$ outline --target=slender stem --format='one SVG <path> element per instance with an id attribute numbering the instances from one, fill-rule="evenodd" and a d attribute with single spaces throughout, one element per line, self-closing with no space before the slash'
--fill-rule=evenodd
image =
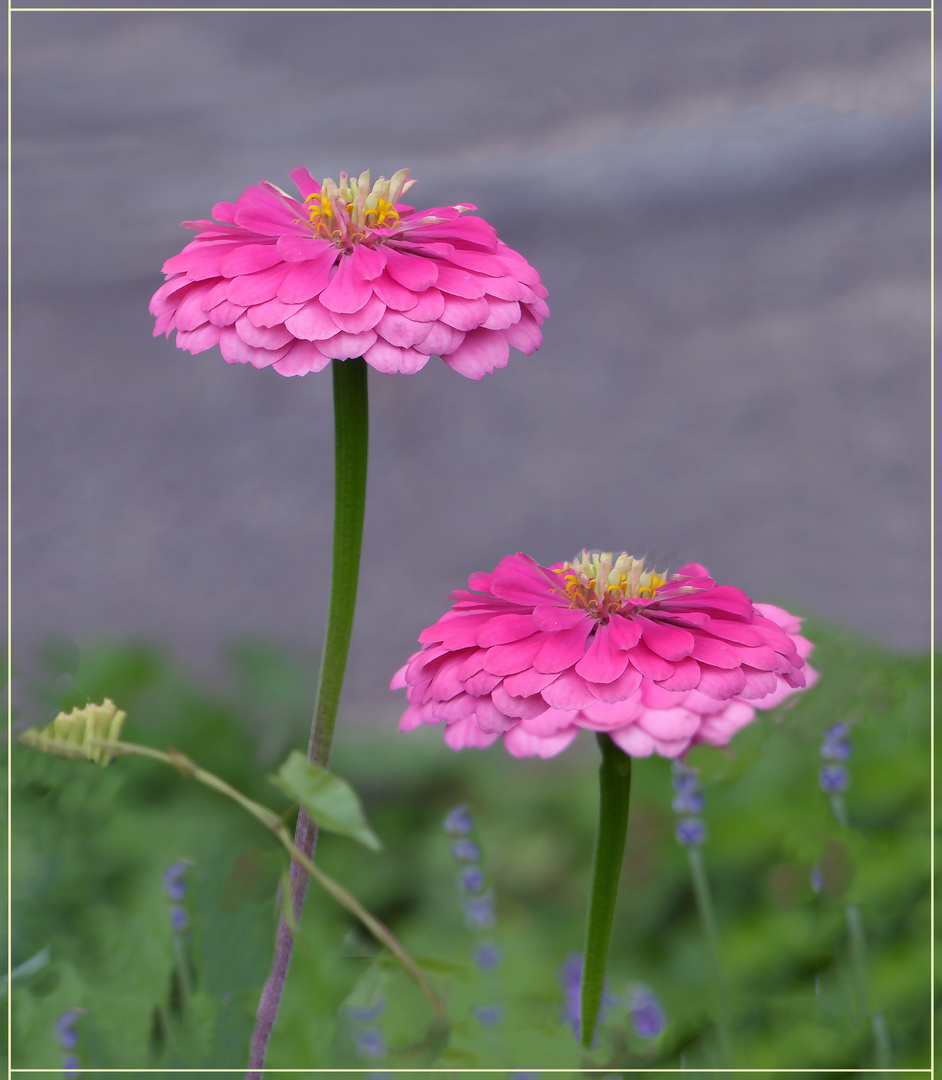
<path id="1" fill-rule="evenodd" d="M 873 1038 L 876 1063 L 879 1069 L 889 1069 L 891 1065 L 891 1050 L 888 1030 L 883 1013 L 871 1011 L 867 990 L 866 945 L 862 914 L 858 904 L 846 903 L 845 910 L 852 962 L 854 991 L 857 1006 L 862 1016 L 869 1017 Z M 850 828 L 846 806 L 842 793 L 832 793 L 830 803 L 833 815 L 842 828 Z"/>
<path id="2" fill-rule="evenodd" d="M 708 944 L 718 1009 L 718 1028 L 723 1067 L 731 1067 L 732 1058 L 728 999 L 720 963 L 719 936 L 712 902 L 712 898 L 702 854 L 699 848 L 691 846 L 687 848 L 695 895 Z"/>
<path id="3" fill-rule="evenodd" d="M 593 862 L 592 883 L 587 918 L 580 1003 L 581 1042 L 584 1047 L 591 1048 L 604 992 L 604 981 L 627 830 L 631 777 L 631 758 L 622 752 L 606 734 L 598 733 L 597 738 L 602 755 L 599 771 L 600 797 L 598 825 Z"/>
<path id="4" fill-rule="evenodd" d="M 356 603 L 365 501 L 368 448 L 368 411 L 367 366 L 362 358 L 332 362 L 335 434 L 334 528 L 330 600 L 308 756 L 311 761 L 327 766 L 345 669 Z M 248 1080 L 258 1080 L 262 1075 L 267 1046 L 278 1012 L 294 944 L 290 928 L 283 917 L 279 920 L 272 968 L 261 995 L 250 1050 Z M 298 817 L 294 841 L 302 854 L 312 857 L 318 831 L 302 807 Z M 289 877 L 295 921 L 300 921 L 308 878 L 298 861 L 292 861 Z"/>

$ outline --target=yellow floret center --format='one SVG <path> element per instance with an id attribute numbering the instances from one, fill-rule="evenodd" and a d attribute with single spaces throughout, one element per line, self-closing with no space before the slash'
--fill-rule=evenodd
<path id="1" fill-rule="evenodd" d="M 324 178 L 320 192 L 313 192 L 305 198 L 305 206 L 308 212 L 308 221 L 318 236 L 336 243 L 361 242 L 369 236 L 369 230 L 393 226 L 400 220 L 396 205 L 400 196 L 415 183 L 408 178 L 408 169 L 398 170 L 388 181 L 383 176 L 372 185 L 368 169 L 354 180 L 341 172 L 339 183 L 330 178 Z"/>
<path id="2" fill-rule="evenodd" d="M 644 561 L 624 553 L 615 558 L 612 553 L 591 553 L 583 550 L 582 556 L 564 564 L 559 572 L 563 578 L 565 590 L 573 606 L 582 608 L 597 617 L 604 617 L 619 609 L 625 599 L 652 599 L 658 589 L 668 580 L 654 571 L 644 569 Z"/>

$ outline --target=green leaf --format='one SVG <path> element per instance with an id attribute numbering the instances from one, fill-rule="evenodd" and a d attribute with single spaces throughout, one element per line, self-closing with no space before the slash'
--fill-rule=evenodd
<path id="1" fill-rule="evenodd" d="M 280 768 L 277 777 L 271 777 L 272 782 L 290 796 L 297 799 L 319 827 L 347 836 L 358 841 L 374 851 L 380 850 L 382 845 L 367 823 L 359 798 L 351 786 L 328 770 L 310 761 L 300 751 L 294 750 Z"/>

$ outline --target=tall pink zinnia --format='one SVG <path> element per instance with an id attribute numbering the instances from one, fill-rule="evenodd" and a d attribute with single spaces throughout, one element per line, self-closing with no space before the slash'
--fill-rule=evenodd
<path id="1" fill-rule="evenodd" d="M 270 366 L 285 376 L 322 370 L 330 360 L 363 357 L 374 369 L 389 373 L 415 373 L 435 354 L 461 374 L 476 380 L 507 363 L 510 345 L 529 355 L 540 346 L 547 292 L 536 271 L 481 218 L 462 216 L 477 207 L 465 203 L 417 211 L 397 200 L 415 183 L 403 169 L 371 186 L 369 173 L 318 183 L 304 167 L 289 173 L 300 192 L 300 201 L 265 180 L 245 190 L 234 203 L 219 202 L 212 208 L 216 221 L 188 221 L 183 226 L 200 230 L 186 247 L 162 266 L 167 279 L 151 299 L 150 311 L 156 318 L 155 336 L 177 330 L 176 345 L 194 354 L 218 345 L 226 362 Z"/>
<path id="2" fill-rule="evenodd" d="M 668 579 L 644 568 L 642 559 L 584 552 L 578 559 L 544 568 L 522 552 L 503 558 L 493 572 L 472 574 L 466 590 L 452 592 L 453 608 L 418 636 L 422 647 L 394 677 L 392 688 L 406 688 L 410 705 L 400 721 L 400 731 L 445 722 L 445 739 L 453 749 L 488 746 L 501 736 L 511 755 L 553 757 L 570 744 L 581 728 L 607 733 L 627 755 L 677 757 L 695 743 L 727 744 L 735 732 L 754 718 L 756 708 L 770 708 L 817 678 L 805 661 L 813 646 L 799 634 L 800 620 L 772 604 L 755 604 L 736 587 L 715 584 L 703 566 L 690 562 Z"/>

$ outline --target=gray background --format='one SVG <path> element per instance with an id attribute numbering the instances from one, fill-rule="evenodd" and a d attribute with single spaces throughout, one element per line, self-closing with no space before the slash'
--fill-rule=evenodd
<path id="1" fill-rule="evenodd" d="M 193 358 L 152 335 L 147 299 L 161 281 L 159 266 L 191 236 L 177 226 L 263 177 L 286 186 L 288 169 L 303 163 L 317 176 L 411 167 L 416 205 L 470 201 L 542 273 L 552 310 L 540 352 L 474 384 L 434 360 L 415 377 L 372 374 L 372 455 L 361 592 L 344 712 L 389 720 L 400 706 L 385 684 L 468 574 L 519 548 L 548 563 L 588 546 L 703 561 L 719 579 L 908 649 L 928 647 L 929 233 L 929 14 L 897 12 L 661 12 L 21 13 L 13 17 L 14 200 L 13 519 L 13 649 L 22 655 L 43 631 L 64 630 L 79 641 L 139 633 L 165 642 L 201 673 L 216 673 L 221 641 L 261 632 L 316 661 L 325 613 L 330 547 L 332 430 L 329 374 L 292 378 L 225 364 L 216 350 Z"/>

